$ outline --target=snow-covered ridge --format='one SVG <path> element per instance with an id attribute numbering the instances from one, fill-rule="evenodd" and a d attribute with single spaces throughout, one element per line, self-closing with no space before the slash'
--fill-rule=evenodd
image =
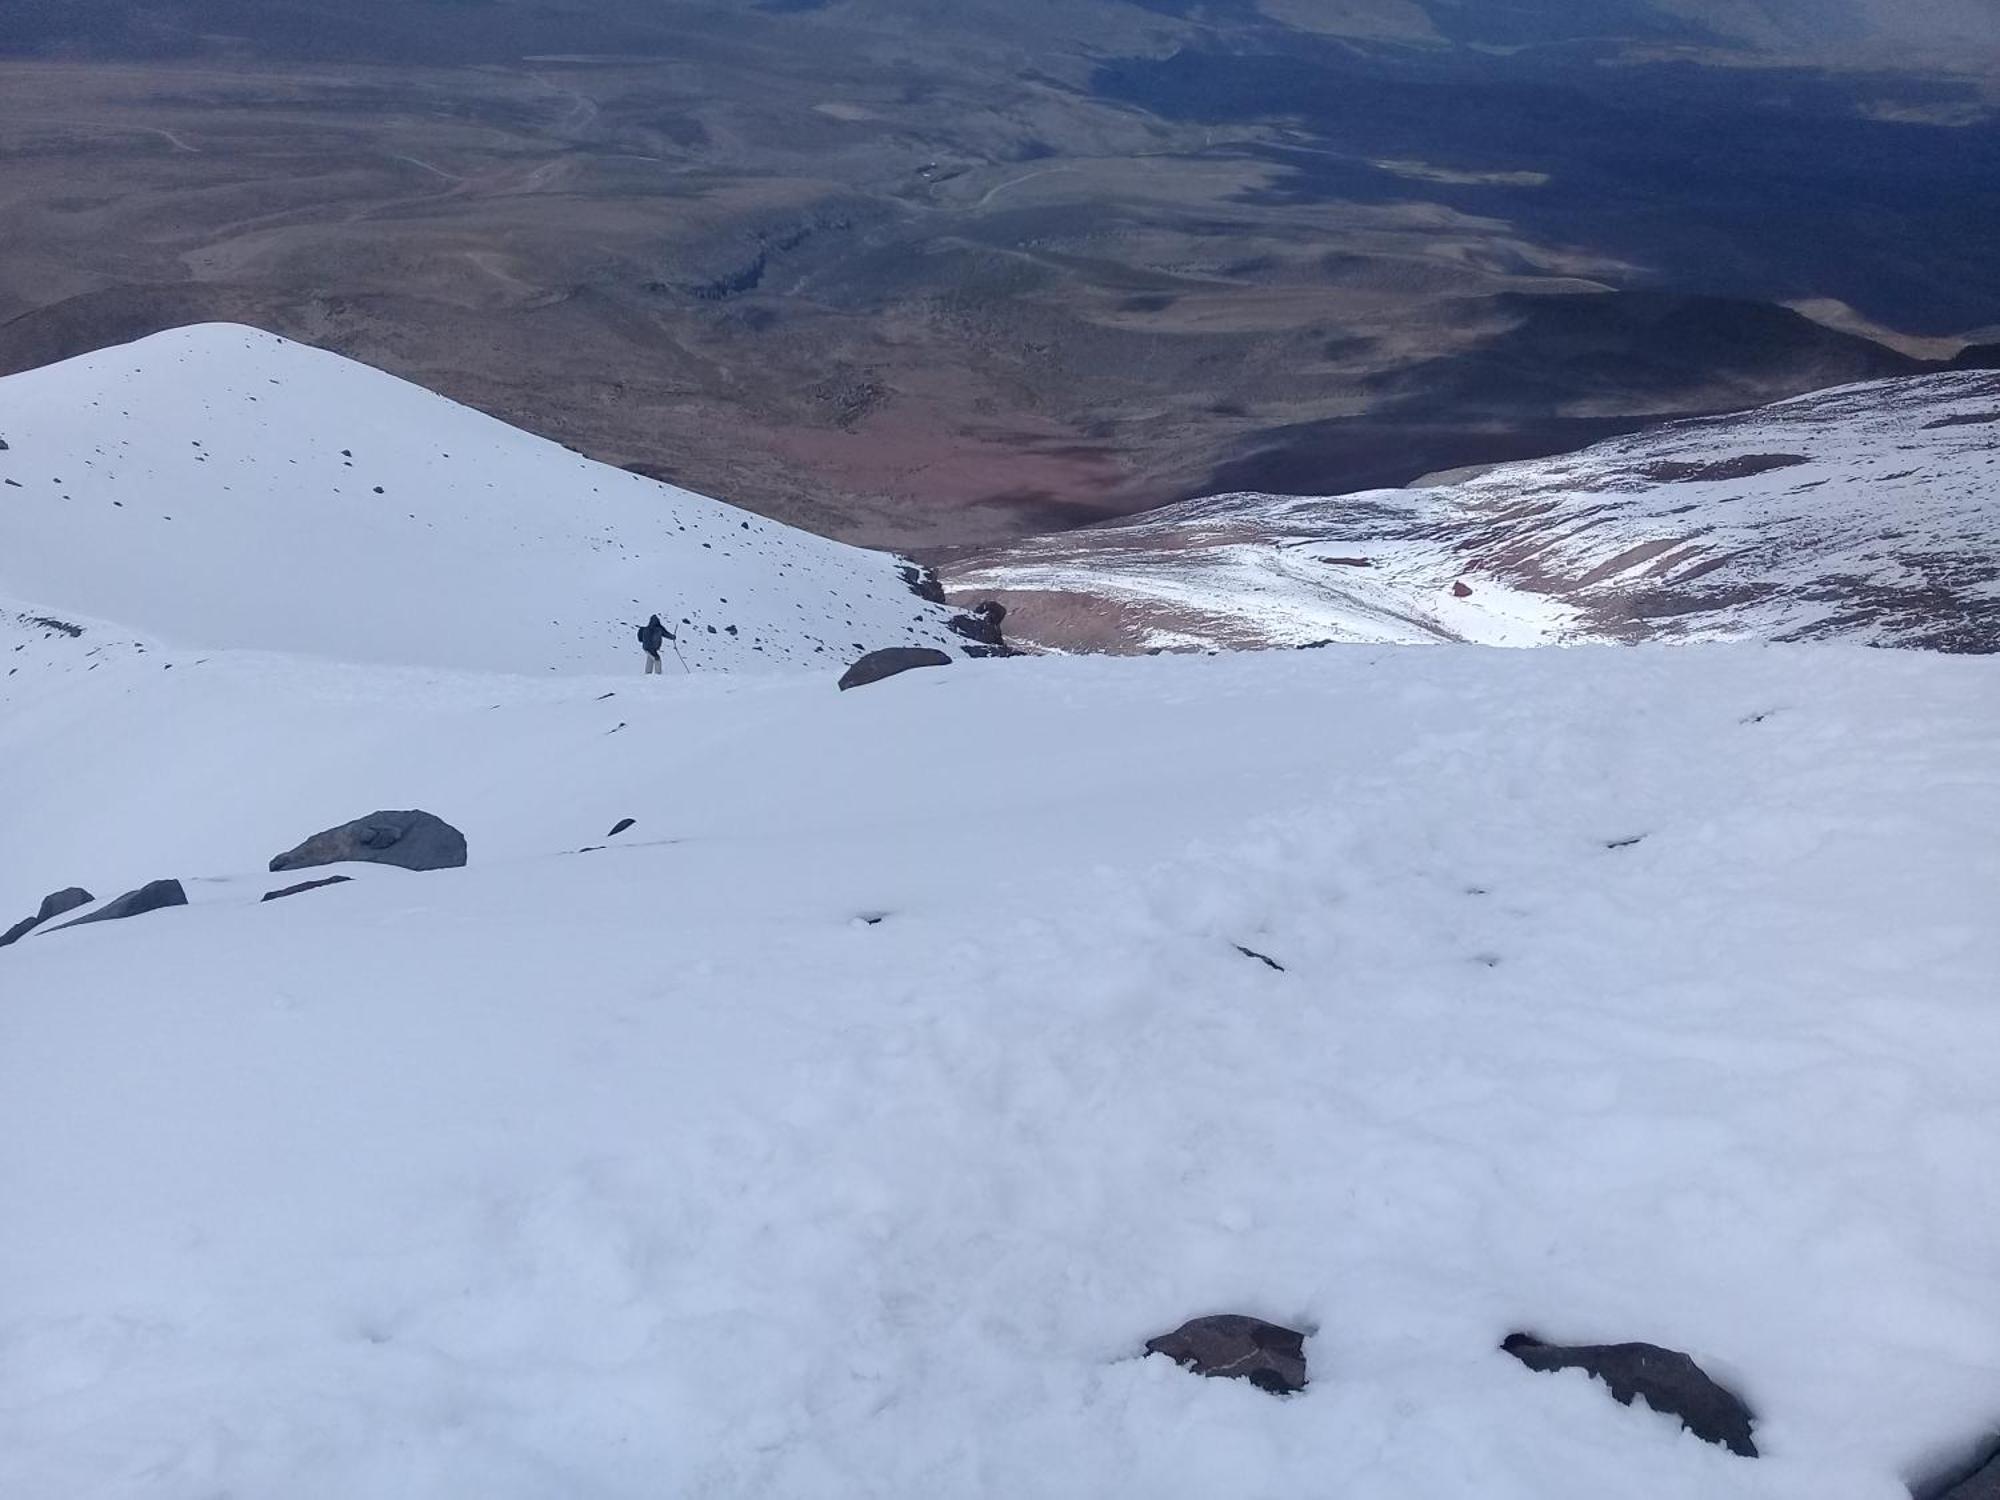
<path id="1" fill-rule="evenodd" d="M 100 618 L 184 648 L 279 650 L 352 661 L 537 673 L 623 670 L 638 660 L 632 629 L 655 610 L 682 630 L 682 651 L 695 670 L 835 663 L 883 645 L 962 645 L 943 625 L 948 612 L 911 594 L 893 557 L 831 542 L 734 507 L 592 461 L 364 365 L 248 328 L 204 324 L 0 379 L 0 597 L 16 614 Z"/>
<path id="2" fill-rule="evenodd" d="M 1799 398 L 1757 412 L 1673 424 L 1564 457 L 1504 466 L 1454 485 L 1319 498 L 1232 494 L 1170 507 L 1131 521 L 1002 548 L 956 570 L 952 587 L 1010 600 L 1016 632 L 1120 649 L 1184 645 L 1293 645 L 1319 641 L 1542 643 L 1589 641 L 1836 638 L 1955 651 L 2000 650 L 2000 373 L 1972 372 L 1860 385 Z"/>

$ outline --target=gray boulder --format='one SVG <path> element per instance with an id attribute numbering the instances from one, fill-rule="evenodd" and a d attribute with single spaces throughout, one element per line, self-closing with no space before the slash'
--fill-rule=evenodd
<path id="1" fill-rule="evenodd" d="M 838 687 L 842 691 L 876 682 L 915 668 L 947 666 L 952 665 L 952 658 L 945 652 L 931 648 L 911 647 L 894 647 L 869 652 L 851 665 L 839 680 Z"/>
<path id="2" fill-rule="evenodd" d="M 1713 1380 L 1686 1354 L 1643 1343 L 1584 1346 L 1553 1346 L 1525 1333 L 1515 1333 L 1502 1342 L 1502 1349 L 1536 1371 L 1579 1369 L 1607 1385 L 1615 1399 L 1628 1406 L 1639 1396 L 1655 1411 L 1679 1417 L 1695 1436 L 1745 1457 L 1759 1456 L 1751 1435 L 1754 1415 L 1742 1399 Z"/>
<path id="3" fill-rule="evenodd" d="M 109 901 L 97 910 L 46 930 L 51 933 L 80 925 L 123 919 L 170 907 L 188 905 L 183 888 L 177 880 L 164 879 L 154 881 Z"/>
<path id="4" fill-rule="evenodd" d="M 1214 1315 L 1192 1319 L 1171 1333 L 1147 1341 L 1147 1354 L 1161 1354 L 1202 1376 L 1245 1379 L 1259 1388 L 1279 1395 L 1302 1391 L 1308 1380 L 1302 1333 L 1244 1315 Z"/>
<path id="5" fill-rule="evenodd" d="M 36 915 L 20 922 L 0 934 L 0 947 L 8 946 L 55 917 L 91 903 L 96 898 L 89 892 L 81 888 L 72 887 L 50 894 L 43 899 Z"/>
<path id="6" fill-rule="evenodd" d="M 432 814 L 417 810 L 379 811 L 315 835 L 270 861 L 269 870 L 281 872 L 347 862 L 372 862 L 418 871 L 460 867 L 468 862 L 464 834 Z"/>

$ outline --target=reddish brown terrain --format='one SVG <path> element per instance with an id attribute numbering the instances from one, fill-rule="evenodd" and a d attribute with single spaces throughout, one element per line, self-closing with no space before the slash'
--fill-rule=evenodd
<path id="1" fill-rule="evenodd" d="M 1341 491 L 1459 465 L 1555 451 L 1668 414 L 1720 410 L 1950 357 L 2000 320 L 2000 278 L 1981 227 L 2000 221 L 2000 142 L 1978 12 L 1932 6 L 1929 33 L 1846 54 L 1762 20 L 1721 34 L 1684 4 L 1578 37 L 1528 4 L 1490 36 L 1446 6 L 1125 3 L 917 4 L 609 0 L 584 10 L 358 1 L 336 17 L 302 4 L 87 0 L 0 15 L 0 370 L 16 370 L 183 322 L 239 319 L 369 361 L 582 449 L 846 538 L 933 552 L 1071 526 L 1221 489 Z M 1721 129 L 1732 143 L 1726 165 L 1702 157 Z"/>

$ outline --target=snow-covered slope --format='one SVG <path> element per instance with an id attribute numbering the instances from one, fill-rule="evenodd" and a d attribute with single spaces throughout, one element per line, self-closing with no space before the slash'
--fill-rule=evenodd
<path id="1" fill-rule="evenodd" d="M 1194 645 L 1294 645 L 1325 640 L 1411 643 L 1458 639 L 1508 645 L 1587 640 L 1840 639 L 1958 651 L 2000 651 L 2000 374 L 1966 373 L 1848 387 L 1737 416 L 1682 422 L 1557 459 L 1507 465 L 1461 483 L 1324 498 L 1231 495 L 1169 507 L 1129 522 L 1025 542 L 973 560 L 954 573 L 953 588 L 1011 602 L 1014 632 L 1056 643 L 1125 650 Z"/>
<path id="2" fill-rule="evenodd" d="M 834 663 L 883 645 L 962 645 L 942 625 L 947 612 L 912 595 L 893 557 L 837 544 L 685 491 L 596 463 L 378 371 L 253 329 L 211 324 L 177 330 L 0 381 L 0 604 L 15 614 L 117 620 L 126 631 L 188 647 L 298 651 L 342 660 L 530 672 L 610 671 L 638 661 L 633 629 L 652 612 L 686 623 L 681 649 L 693 669 Z"/>
<path id="3" fill-rule="evenodd" d="M 845 694 L 809 674 L 600 679 L 455 674 L 151 647 L 22 671 L 0 730 L 0 919 L 73 881 L 106 895 L 155 876 L 183 878 L 194 905 L 0 949 L 0 1491 L 21 1500 L 490 1500 L 838 1497 L 1339 1495 L 1345 1500 L 1887 1500 L 2000 1420 L 1998 976 L 2000 972 L 2000 661 L 1833 647 L 1315 653 L 960 663 Z M 1495 1347 L 1514 1328 L 1575 1341 L 1646 1339 L 1688 1350 L 1755 1406 L 1760 1459 L 1735 1458 L 1578 1376 L 1534 1375 Z M 354 883 L 263 905 L 265 859 L 316 829 L 377 807 L 429 807 L 467 832 L 469 867 L 426 874 L 358 866 Z M 1310 1330 L 1311 1387 L 1290 1401 L 1138 1356 L 1145 1338 L 1208 1311 L 1248 1311 Z"/>

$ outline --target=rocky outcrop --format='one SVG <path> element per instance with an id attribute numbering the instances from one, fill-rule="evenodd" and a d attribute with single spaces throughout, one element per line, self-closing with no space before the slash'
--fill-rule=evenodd
<path id="1" fill-rule="evenodd" d="M 1646 1343 L 1581 1346 L 1553 1346 L 1525 1333 L 1515 1333 L 1502 1342 L 1502 1349 L 1536 1371 L 1579 1369 L 1604 1383 L 1619 1402 L 1630 1406 L 1635 1397 L 1643 1398 L 1654 1411 L 1676 1416 L 1698 1437 L 1746 1457 L 1758 1456 L 1751 1434 L 1755 1416 L 1740 1397 L 1711 1379 L 1689 1355 Z"/>
<path id="2" fill-rule="evenodd" d="M 52 932 L 87 924 L 123 919 L 170 907 L 188 905 L 186 895 L 178 880 L 163 879 L 154 881 L 118 897 L 90 913 L 46 930 Z"/>
<path id="3" fill-rule="evenodd" d="M 851 665 L 837 682 L 841 691 L 877 682 L 912 669 L 952 665 L 952 658 L 945 652 L 931 648 L 911 647 L 895 647 L 869 652 Z"/>
<path id="4" fill-rule="evenodd" d="M 1308 1382 L 1303 1333 L 1245 1315 L 1210 1315 L 1190 1320 L 1171 1333 L 1147 1341 L 1146 1353 L 1164 1355 L 1198 1374 L 1211 1377 L 1244 1379 L 1261 1389 L 1282 1395 L 1302 1390 Z"/>
<path id="5" fill-rule="evenodd" d="M 268 902 L 336 884 L 351 882 L 352 877 L 344 875 L 335 875 L 301 883 L 268 892 L 260 898 L 260 902 Z"/>
<path id="6" fill-rule="evenodd" d="M 898 566 L 898 576 L 916 597 L 927 602 L 942 605 L 947 602 L 940 579 L 933 569 L 906 560 Z"/>
<path id="7" fill-rule="evenodd" d="M 380 811 L 315 835 L 270 861 L 269 870 L 281 872 L 347 862 L 379 863 L 416 871 L 461 867 L 467 863 L 467 848 L 463 833 L 434 815 L 420 810 Z"/>
<path id="8" fill-rule="evenodd" d="M 35 915 L 25 919 L 0 934 L 0 948 L 16 942 L 38 927 L 69 911 L 90 904 L 95 898 L 90 892 L 81 888 L 72 887 L 46 895 Z"/>
<path id="9" fill-rule="evenodd" d="M 996 601 L 987 600 L 975 605 L 968 611 L 952 616 L 946 621 L 947 627 L 956 633 L 978 644 L 994 647 L 1004 646 L 1003 624 L 1007 614 L 1006 607 Z"/>

